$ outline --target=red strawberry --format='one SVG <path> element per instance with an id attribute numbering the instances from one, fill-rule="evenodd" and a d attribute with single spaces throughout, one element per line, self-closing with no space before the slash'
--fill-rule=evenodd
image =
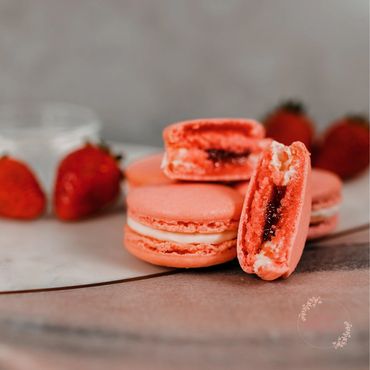
<path id="1" fill-rule="evenodd" d="M 334 122 L 325 134 L 317 153 L 314 165 L 321 168 L 334 172 L 344 179 L 350 178 L 355 176 L 366 169 L 369 164 L 369 120 L 365 117 L 358 115 L 350 115 Z"/>
<path id="2" fill-rule="evenodd" d="M 60 164 L 58 169 L 54 192 L 54 210 L 58 218 L 65 220 L 75 220 L 83 218 L 93 214 L 112 202 L 118 197 L 120 190 L 120 184 L 122 177 L 122 173 L 117 163 L 119 159 L 111 154 L 107 147 L 95 145 L 88 143 L 83 147 L 71 153 L 64 158 Z"/>
<path id="3" fill-rule="evenodd" d="M 45 208 L 46 200 L 45 196 L 35 176 L 26 164 L 7 156 L 0 157 L 0 216 L 11 218 L 27 220 L 34 219 L 40 216 L 43 212 Z"/>
<path id="4" fill-rule="evenodd" d="M 314 134 L 314 124 L 307 115 L 304 107 L 300 102 L 294 101 L 285 101 L 267 116 L 264 122 L 266 129 L 266 136 L 271 138 L 286 145 L 290 145 L 295 141 L 302 141 L 310 151 Z"/>

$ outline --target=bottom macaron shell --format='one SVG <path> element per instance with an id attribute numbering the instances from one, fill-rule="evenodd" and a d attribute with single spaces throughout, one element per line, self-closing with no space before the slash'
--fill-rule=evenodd
<path id="1" fill-rule="evenodd" d="M 236 256 L 236 239 L 217 244 L 182 244 L 166 241 L 162 241 L 139 234 L 126 225 L 125 227 L 124 244 L 125 248 L 133 255 L 140 259 L 153 264 L 167 267 L 184 268 L 195 268 L 211 266 L 224 263 L 233 260 Z"/>
<path id="2" fill-rule="evenodd" d="M 320 238 L 325 236 L 329 234 L 333 231 L 334 231 L 338 223 L 338 216 L 336 215 L 321 222 L 315 225 L 310 225 L 308 235 L 308 239 L 310 240 Z"/>

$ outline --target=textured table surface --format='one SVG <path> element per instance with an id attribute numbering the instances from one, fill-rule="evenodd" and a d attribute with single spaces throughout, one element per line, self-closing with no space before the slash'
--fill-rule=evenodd
<path id="1" fill-rule="evenodd" d="M 320 241 L 320 245 L 307 245 L 298 269 L 289 279 L 269 283 L 243 273 L 235 262 L 219 267 L 202 270 L 176 271 L 166 275 L 113 284 L 85 288 L 0 295 L 0 369 L 73 369 L 243 369 L 367 369 L 369 364 L 369 227 L 363 227 L 355 231 Z M 343 348 L 334 349 L 332 343 L 344 330 L 344 320 L 351 324 L 351 336 Z M 312 297 L 320 297 L 322 303 L 307 313 L 306 322 L 301 322 L 298 316 L 307 300 Z"/>

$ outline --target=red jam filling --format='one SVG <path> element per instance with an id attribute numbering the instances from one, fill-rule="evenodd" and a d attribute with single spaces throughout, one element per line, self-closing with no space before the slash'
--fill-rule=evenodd
<path id="1" fill-rule="evenodd" d="M 278 186 L 274 185 L 271 197 L 269 202 L 267 206 L 265 217 L 265 221 L 262 238 L 263 242 L 270 241 L 275 234 L 276 226 L 279 221 L 280 217 L 280 210 L 281 202 L 285 195 L 286 190 L 286 186 Z"/>
<path id="2" fill-rule="evenodd" d="M 210 148 L 212 149 L 208 149 L 204 150 L 206 151 L 208 155 L 208 159 L 215 163 L 226 162 L 235 162 L 241 159 L 243 159 L 249 156 L 251 151 L 247 150 L 246 150 L 242 152 L 238 152 L 230 151 L 222 149 L 214 149 Z"/>

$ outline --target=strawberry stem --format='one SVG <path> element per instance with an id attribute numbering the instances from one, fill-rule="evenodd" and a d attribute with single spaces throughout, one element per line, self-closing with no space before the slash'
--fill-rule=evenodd
<path id="1" fill-rule="evenodd" d="M 100 149 L 104 151 L 108 154 L 112 156 L 118 162 L 120 161 L 124 158 L 124 154 L 120 153 L 117 154 L 113 153 L 112 152 L 110 147 L 107 142 L 102 139 L 101 138 L 98 144 L 97 144 Z"/>
<path id="2" fill-rule="evenodd" d="M 368 129 L 369 129 L 369 120 L 366 114 L 354 113 L 350 113 L 346 115 L 345 118 L 350 124 L 356 124 L 364 127 Z"/>
<path id="3" fill-rule="evenodd" d="M 303 103 L 297 100 L 291 99 L 284 101 L 278 105 L 277 109 L 280 110 L 284 110 L 292 113 L 301 115 L 306 114 L 306 109 Z"/>

